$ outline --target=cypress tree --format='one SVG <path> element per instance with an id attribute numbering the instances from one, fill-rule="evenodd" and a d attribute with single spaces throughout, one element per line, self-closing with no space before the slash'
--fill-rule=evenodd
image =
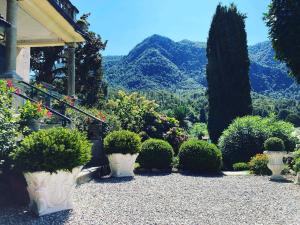
<path id="1" fill-rule="evenodd" d="M 246 16 L 238 11 L 235 5 L 231 4 L 230 7 L 223 6 L 219 4 L 214 15 L 209 33 L 207 45 L 207 54 L 208 62 L 206 71 L 207 75 L 209 108 L 208 123 L 208 128 L 211 140 L 216 144 L 224 129 L 237 117 L 241 117 L 252 113 L 252 102 L 250 94 L 249 69 L 250 64 L 248 55 L 246 31 L 245 30 L 245 20 Z"/>

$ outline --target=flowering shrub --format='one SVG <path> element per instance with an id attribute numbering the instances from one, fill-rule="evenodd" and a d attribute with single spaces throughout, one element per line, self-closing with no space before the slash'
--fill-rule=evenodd
<path id="1" fill-rule="evenodd" d="M 272 173 L 267 166 L 268 162 L 268 158 L 267 155 L 263 154 L 258 154 L 251 158 L 251 159 L 249 163 L 249 166 L 251 173 L 258 175 L 271 175 Z"/>
<path id="2" fill-rule="evenodd" d="M 171 144 L 173 148 L 175 153 L 178 154 L 179 149 L 182 143 L 188 140 L 188 136 L 187 136 L 182 128 L 177 127 L 173 127 L 164 135 L 164 139 L 168 141 Z"/>
<path id="3" fill-rule="evenodd" d="M 12 105 L 12 94 L 15 90 L 13 86 L 11 81 L 0 80 L 0 163 L 2 160 L 2 166 L 7 168 L 8 164 L 9 154 L 16 146 L 17 131 L 17 127 L 16 122 L 13 116 Z"/>
<path id="4" fill-rule="evenodd" d="M 26 101 L 26 103 L 19 109 L 20 113 L 20 117 L 22 121 L 28 121 L 32 119 L 36 119 L 37 120 L 47 116 L 48 116 L 49 119 L 52 115 L 52 113 L 43 107 L 41 102 L 35 103 L 31 103 L 30 101 Z"/>

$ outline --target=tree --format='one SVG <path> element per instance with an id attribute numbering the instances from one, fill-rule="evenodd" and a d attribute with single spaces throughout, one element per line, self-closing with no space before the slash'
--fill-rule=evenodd
<path id="1" fill-rule="evenodd" d="M 95 106 L 99 106 L 100 100 L 104 98 L 107 94 L 107 85 L 103 78 L 101 50 L 105 50 L 106 42 L 102 42 L 101 37 L 95 33 L 89 30 L 88 18 L 90 14 L 84 14 L 78 21 L 78 23 L 85 31 L 86 42 L 77 44 L 76 51 L 76 82 L 75 80 L 76 93 L 81 100 L 83 104 L 90 107 Z M 66 73 L 67 73 L 65 53 L 67 47 L 47 47 L 45 48 L 32 48 L 31 59 L 31 68 L 34 73 L 34 77 L 37 82 L 45 82 L 54 85 L 61 93 L 66 94 L 67 90 L 67 78 Z"/>
<path id="2" fill-rule="evenodd" d="M 45 82 L 51 84 L 56 80 L 60 78 L 62 74 L 65 74 L 66 70 L 66 68 L 62 67 L 61 64 L 63 60 L 64 59 L 63 54 L 64 47 L 60 46 L 56 47 L 47 47 L 31 48 L 31 60 L 30 58 L 31 69 L 34 73 L 35 79 L 38 82 Z"/>
<path id="3" fill-rule="evenodd" d="M 201 123 L 207 123 L 206 113 L 204 108 L 201 108 L 200 113 L 199 119 Z"/>
<path id="4" fill-rule="evenodd" d="M 272 40 L 273 47 L 275 51 L 276 57 L 279 60 L 285 62 L 291 71 L 291 75 L 295 77 L 298 83 L 300 84 L 300 25 L 300 0 L 272 0 L 271 4 L 270 4 L 268 13 L 265 15 L 265 19 L 266 23 L 269 28 L 269 35 Z"/>
<path id="5" fill-rule="evenodd" d="M 79 21 L 86 24 L 86 42 L 82 43 L 79 43 L 76 49 L 76 92 L 81 99 L 83 100 L 83 104 L 91 107 L 99 104 L 99 100 L 104 98 L 107 94 L 107 83 L 103 80 L 102 59 L 100 52 L 105 49 L 107 42 L 102 42 L 101 37 L 93 32 L 88 30 L 90 25 L 87 20 L 90 14 L 84 14 Z"/>
<path id="6" fill-rule="evenodd" d="M 216 144 L 221 134 L 236 117 L 241 117 L 252 113 L 252 102 L 250 94 L 249 69 L 249 62 L 245 26 L 245 20 L 246 16 L 238 12 L 236 6 L 232 4 L 229 7 L 218 5 L 210 28 L 207 46 L 207 56 L 208 60 L 207 69 L 208 95 L 209 104 L 208 127 L 210 138 Z"/>

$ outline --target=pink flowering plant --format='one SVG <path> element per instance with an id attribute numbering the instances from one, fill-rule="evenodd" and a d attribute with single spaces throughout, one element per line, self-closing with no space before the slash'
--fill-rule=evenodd
<path id="1" fill-rule="evenodd" d="M 43 108 L 42 102 L 32 103 L 30 101 L 26 101 L 26 103 L 19 109 L 20 113 L 20 119 L 23 121 L 27 121 L 33 119 L 38 120 L 46 117 L 51 118 L 52 114 L 52 113 L 45 108 Z"/>

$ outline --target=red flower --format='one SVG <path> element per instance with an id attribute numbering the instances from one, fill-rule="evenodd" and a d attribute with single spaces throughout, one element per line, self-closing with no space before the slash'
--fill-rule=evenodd
<path id="1" fill-rule="evenodd" d="M 47 117 L 50 119 L 52 117 L 53 113 L 49 111 L 47 111 Z"/>
<path id="2" fill-rule="evenodd" d="M 7 80 L 7 86 L 8 88 L 12 88 L 13 87 L 13 83 L 12 80 Z"/>
<path id="3" fill-rule="evenodd" d="M 17 88 L 15 92 L 15 94 L 20 95 L 21 92 L 19 88 Z"/>

